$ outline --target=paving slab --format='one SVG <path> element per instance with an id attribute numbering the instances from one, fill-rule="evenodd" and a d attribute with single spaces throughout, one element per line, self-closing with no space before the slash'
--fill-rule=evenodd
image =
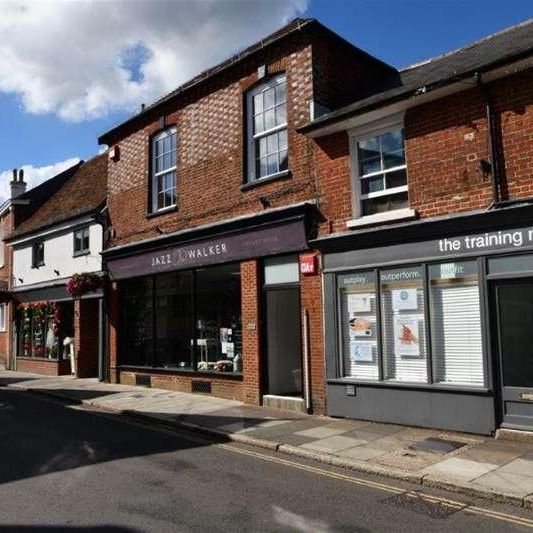
<path id="1" fill-rule="evenodd" d="M 435 474 L 446 475 L 452 478 L 462 479 L 466 481 L 469 481 L 479 477 L 499 467 L 497 465 L 453 457 L 441 461 L 428 467 L 423 470 L 423 474 Z"/>
<path id="2" fill-rule="evenodd" d="M 533 493 L 533 479 L 531 476 L 523 475 L 517 475 L 504 472 L 503 473 L 500 468 L 474 479 L 473 484 L 483 486 L 492 490 L 497 491 L 511 492 L 523 497 Z"/>
<path id="3" fill-rule="evenodd" d="M 302 430 L 294 433 L 297 435 L 319 439 L 322 439 L 342 434 L 348 432 L 349 430 L 348 428 L 336 427 L 328 427 L 326 424 L 321 426 L 313 427 L 309 429 Z"/>
<path id="4" fill-rule="evenodd" d="M 300 447 L 306 448 L 329 452 L 334 452 L 345 449 L 353 447 L 364 442 L 365 441 L 361 441 L 340 435 L 336 435 L 322 439 L 316 440 L 310 443 L 304 444 Z M 300 436 L 301 434 L 304 432 L 300 432 Z"/>
<path id="5" fill-rule="evenodd" d="M 356 460 L 367 461 L 383 455 L 387 454 L 387 452 L 383 450 L 378 450 L 364 445 L 360 445 L 355 447 L 342 450 L 337 452 L 338 456 L 349 458 Z"/>

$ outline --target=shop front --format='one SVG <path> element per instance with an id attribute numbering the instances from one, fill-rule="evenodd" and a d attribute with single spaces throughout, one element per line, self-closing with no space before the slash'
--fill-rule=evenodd
<path id="1" fill-rule="evenodd" d="M 64 281 L 59 284 L 23 290 L 13 290 L 12 294 L 14 305 L 14 320 L 11 365 L 13 370 L 56 376 L 73 374 L 78 377 L 98 377 L 103 351 L 103 293 L 101 288 L 79 298 L 73 298 L 68 292 Z"/>
<path id="2" fill-rule="evenodd" d="M 199 228 L 112 249 L 105 252 L 107 268 L 111 282 L 110 322 L 114 344 L 111 348 L 110 380 L 212 395 L 259 403 L 268 380 L 271 389 L 293 392 L 301 381 L 300 297 L 298 279 L 293 276 L 298 274 L 298 252 L 307 249 L 307 228 L 306 215 L 309 205 L 277 213 Z M 295 327 L 290 336 L 272 335 L 285 322 Z M 276 303 L 270 296 L 274 289 L 278 290 Z M 276 352 L 286 347 L 282 356 Z M 265 371 L 271 377 L 265 380 Z"/>
<path id="3" fill-rule="evenodd" d="M 528 206 L 435 221 L 423 221 L 349 235 L 317 239 L 312 243 L 324 252 L 325 322 L 328 414 L 337 416 L 488 434 L 500 427 L 533 430 L 533 344 L 530 339 L 533 328 L 533 225 Z"/>

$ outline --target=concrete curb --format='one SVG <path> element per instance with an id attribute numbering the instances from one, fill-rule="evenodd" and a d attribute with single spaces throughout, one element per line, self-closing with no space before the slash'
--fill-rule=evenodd
<path id="1" fill-rule="evenodd" d="M 169 429 L 180 429 L 206 436 L 269 450 L 285 455 L 312 460 L 319 463 L 342 468 L 366 474 L 374 475 L 447 491 L 471 496 L 497 502 L 533 509 L 533 496 L 528 494 L 524 497 L 509 493 L 498 492 L 494 490 L 474 485 L 459 479 L 446 478 L 435 475 L 413 473 L 391 467 L 380 466 L 301 448 L 288 444 L 255 437 L 241 433 L 232 433 L 202 426 L 183 420 L 170 420 L 162 417 L 158 417 L 138 411 L 114 408 L 90 399 L 85 400 L 71 397 L 51 389 L 35 389 L 16 384 L 6 386 L 12 389 L 50 397 L 89 407 L 94 407 L 108 412 L 125 416 L 131 419 L 145 422 Z"/>

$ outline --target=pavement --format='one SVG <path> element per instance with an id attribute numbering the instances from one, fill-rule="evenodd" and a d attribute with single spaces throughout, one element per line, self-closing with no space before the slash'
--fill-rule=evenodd
<path id="1" fill-rule="evenodd" d="M 415 484 L 452 491 L 533 509 L 533 442 L 518 442 L 476 435 L 354 420 L 329 418 L 248 405 L 235 401 L 208 396 L 133 386 L 101 383 L 94 379 L 78 379 L 70 376 L 52 377 L 0 370 L 0 386 L 58 397 L 66 401 L 142 419 L 158 425 L 177 427 L 271 450 L 279 453 L 313 460 L 334 466 L 410 482 Z"/>

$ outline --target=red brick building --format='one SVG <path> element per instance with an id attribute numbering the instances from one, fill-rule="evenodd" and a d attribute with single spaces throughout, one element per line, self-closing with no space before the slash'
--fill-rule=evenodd
<path id="1" fill-rule="evenodd" d="M 529 429 L 533 426 L 533 351 L 530 336 L 533 326 L 533 25 L 530 21 L 494 35 L 466 47 L 397 72 L 398 76 L 386 89 L 319 117 L 299 130 L 316 141 L 313 164 L 324 222 L 310 245 L 322 252 L 323 266 L 327 411 L 331 415 L 491 434 L 498 427 Z"/>
<path id="2" fill-rule="evenodd" d="M 109 299 L 110 334 L 109 371 L 111 381 L 146 384 L 186 391 L 197 391 L 258 404 L 280 405 L 324 411 L 324 371 L 320 275 L 299 275 L 299 255 L 309 252 L 308 238 L 316 233 L 321 222 L 316 206 L 320 199 L 313 164 L 313 141 L 297 131 L 320 110 L 340 108 L 356 96 L 362 97 L 381 89 L 396 71 L 347 43 L 314 20 L 297 20 L 223 63 L 203 73 L 100 138 L 100 142 L 109 146 L 108 206 L 111 225 L 109 249 L 104 254 L 110 276 Z"/>

